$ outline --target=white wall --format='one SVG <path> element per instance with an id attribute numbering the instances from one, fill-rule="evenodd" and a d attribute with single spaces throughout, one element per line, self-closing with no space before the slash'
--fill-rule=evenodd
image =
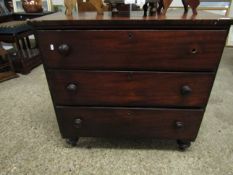
<path id="1" fill-rule="evenodd" d="M 233 1 L 231 4 L 229 16 L 233 17 Z"/>
<path id="2" fill-rule="evenodd" d="M 228 40 L 227 45 L 232 46 L 233 46 L 233 26 L 232 26 L 229 33 L 228 38 Z M 229 17 L 232 17 L 233 19 L 233 1 L 231 4 L 230 10 Z"/>
<path id="3" fill-rule="evenodd" d="M 51 0 L 53 5 L 64 5 L 64 0 Z"/>
<path id="4" fill-rule="evenodd" d="M 228 46 L 233 46 L 233 27 L 231 27 L 228 37 L 227 47 Z"/>
<path id="5" fill-rule="evenodd" d="M 174 7 L 179 7 L 183 6 L 182 1 L 183 0 L 173 0 L 172 4 L 170 5 Z"/>

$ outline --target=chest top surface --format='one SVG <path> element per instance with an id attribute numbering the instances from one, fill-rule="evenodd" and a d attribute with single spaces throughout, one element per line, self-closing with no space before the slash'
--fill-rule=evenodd
<path id="1" fill-rule="evenodd" d="M 105 12 L 104 15 L 99 15 L 95 12 L 84 12 L 78 13 L 72 16 L 67 16 L 62 13 L 56 13 L 49 15 L 33 19 L 28 22 L 38 29 L 68 29 L 83 28 L 87 29 L 89 28 L 93 29 L 104 28 L 128 28 L 139 28 L 152 29 L 172 27 L 185 28 L 216 28 L 227 29 L 233 23 L 233 19 L 223 16 L 210 13 L 203 11 L 199 11 L 198 15 L 194 16 L 191 11 L 185 15 L 183 13 L 183 9 L 171 9 L 167 12 L 166 16 L 162 15 L 143 17 L 143 11 L 135 11 L 131 12 L 130 17 L 112 17 L 110 12 Z"/>

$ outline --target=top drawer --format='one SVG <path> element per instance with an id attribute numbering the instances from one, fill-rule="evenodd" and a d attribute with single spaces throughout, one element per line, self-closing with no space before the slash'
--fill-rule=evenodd
<path id="1" fill-rule="evenodd" d="M 38 38 L 43 55 L 44 63 L 50 68 L 76 69 L 115 70 L 143 70 L 196 71 L 213 71 L 217 68 L 225 43 L 225 39 L 227 35 L 227 31 L 223 30 L 218 31 L 210 30 L 123 30 L 81 30 L 77 31 L 38 31 Z"/>

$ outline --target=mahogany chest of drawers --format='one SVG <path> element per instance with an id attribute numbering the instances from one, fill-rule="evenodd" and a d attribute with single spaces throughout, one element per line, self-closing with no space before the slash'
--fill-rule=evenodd
<path id="1" fill-rule="evenodd" d="M 79 137 L 145 137 L 177 140 L 179 147 L 184 149 L 190 146 L 190 142 L 195 140 L 201 123 L 214 81 L 217 69 L 221 58 L 225 43 L 232 20 L 203 12 L 199 13 L 196 17 L 190 15 L 182 16 L 182 10 L 171 10 L 165 16 L 156 16 L 143 18 L 142 12 L 133 12 L 130 17 L 111 17 L 110 13 L 106 13 L 102 16 L 97 16 L 95 12 L 83 13 L 70 17 L 60 14 L 54 14 L 30 21 L 36 30 L 40 50 L 43 58 L 43 62 L 59 126 L 61 135 L 73 145 L 75 145 Z"/>

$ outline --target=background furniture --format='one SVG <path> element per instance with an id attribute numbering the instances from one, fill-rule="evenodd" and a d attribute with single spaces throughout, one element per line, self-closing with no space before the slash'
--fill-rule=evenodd
<path id="1" fill-rule="evenodd" d="M 96 9 L 93 5 L 93 4 L 90 3 L 89 0 L 85 1 L 85 2 L 82 0 L 77 0 L 78 11 L 80 12 L 91 11 L 96 11 Z M 110 10 L 109 9 L 109 7 L 108 6 L 104 6 L 103 10 L 106 11 Z"/>
<path id="2" fill-rule="evenodd" d="M 221 13 L 223 15 L 225 15 L 227 12 L 229 8 L 229 3 L 232 1 L 230 0 L 200 0 L 200 2 L 201 2 L 199 7 L 197 8 L 200 10 L 206 10 Z M 173 0 L 172 5 L 171 3 L 171 7 L 176 8 L 182 8 L 183 6 L 182 1 L 180 0 Z"/>
<path id="3" fill-rule="evenodd" d="M 13 0 L 3 0 L 5 5 L 9 12 L 13 13 L 14 12 L 13 5 Z"/>
<path id="4" fill-rule="evenodd" d="M 15 46 L 16 51 L 11 55 L 11 56 L 14 61 L 14 65 L 16 72 L 19 72 L 23 74 L 28 74 L 31 70 L 33 68 L 37 66 L 42 63 L 41 62 L 39 52 L 35 45 L 33 48 L 32 44 L 29 38 L 30 35 L 34 35 L 34 31 L 32 29 L 29 25 L 27 25 L 25 21 L 12 21 L 8 22 L 0 23 L 0 30 L 1 28 L 0 35 L 0 41 L 8 43 L 13 43 Z"/>
<path id="5" fill-rule="evenodd" d="M 22 7 L 22 1 L 20 0 L 13 0 L 14 13 L 15 12 L 24 12 L 23 8 Z M 44 12 L 48 12 L 52 11 L 52 5 L 50 0 L 44 0 L 42 1 L 43 5 L 43 10 Z"/>
<path id="6" fill-rule="evenodd" d="M 34 32 L 30 26 L 29 26 L 25 20 L 30 19 L 37 17 L 42 16 L 53 13 L 51 12 L 47 12 L 45 13 L 12 13 L 14 14 L 9 13 L 0 17 L 0 19 L 2 23 L 0 23 L 0 42 L 12 43 L 15 47 L 15 52 L 10 52 L 12 53 L 11 55 L 15 69 L 15 71 L 24 74 L 28 74 L 32 69 L 40 64 L 41 64 L 40 55 L 35 40 L 28 38 L 30 37 L 34 38 Z"/>
<path id="7" fill-rule="evenodd" d="M 12 64 L 12 62 L 10 58 L 9 57 L 9 53 L 6 52 L 8 51 L 5 51 L 0 45 L 0 82 L 10 79 L 18 77 L 19 76 L 15 73 L 14 68 Z"/>
<path id="8" fill-rule="evenodd" d="M 233 7 L 232 0 L 200 0 L 201 2 L 201 3 L 198 9 L 201 10 L 206 10 L 213 13 L 224 15 L 227 17 L 233 17 Z M 227 46 L 233 47 L 233 29 L 231 26 L 231 30 L 229 32 L 228 38 L 226 43 L 226 47 Z M 172 7 L 175 8 L 182 8 L 182 2 L 179 0 L 173 0 Z"/>
<path id="9" fill-rule="evenodd" d="M 184 149 L 190 146 L 190 142 L 195 140 L 203 117 L 224 47 L 229 28 L 233 21 L 232 19 L 221 19 L 221 16 L 199 11 L 198 16 L 193 16 L 190 12 L 187 16 L 183 16 L 183 9 L 168 11 L 165 19 L 162 15 L 143 18 L 143 12 L 132 12 L 130 17 L 113 17 L 108 13 L 97 17 L 95 13 L 80 13 L 76 16 L 69 18 L 59 13 L 50 15 L 30 21 L 37 31 L 37 37 L 40 49 L 42 53 L 44 66 L 61 133 L 64 138 L 68 138 L 69 143 L 75 145 L 79 137 L 150 137 L 176 140 L 180 148 Z"/>

